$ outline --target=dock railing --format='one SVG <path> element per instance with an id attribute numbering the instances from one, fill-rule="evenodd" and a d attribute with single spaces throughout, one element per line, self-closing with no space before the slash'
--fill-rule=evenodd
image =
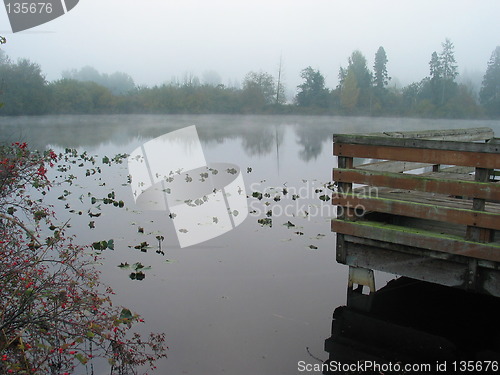
<path id="1" fill-rule="evenodd" d="M 338 168 L 333 169 L 333 179 L 338 187 L 331 200 L 338 208 L 337 218 L 332 221 L 332 231 L 337 232 L 337 261 L 355 268 L 383 271 L 470 290 L 480 291 L 500 296 L 500 242 L 495 242 L 495 233 L 500 231 L 500 184 L 497 179 L 500 166 L 500 142 L 489 128 L 436 131 L 334 135 L 333 154 L 338 157 Z M 368 282 L 371 292 L 375 288 Z M 365 277 L 358 273 L 357 279 Z"/>

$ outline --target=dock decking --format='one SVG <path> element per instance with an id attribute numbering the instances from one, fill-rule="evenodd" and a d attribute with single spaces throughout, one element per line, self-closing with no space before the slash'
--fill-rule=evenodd
<path id="1" fill-rule="evenodd" d="M 415 132 L 403 132 L 339 135 L 334 135 L 333 154 L 338 157 L 338 168 L 333 169 L 333 179 L 337 186 L 331 202 L 338 206 L 337 218 L 332 221 L 332 231 L 337 233 L 336 257 L 339 262 L 350 266 L 348 298 L 366 286 L 374 293 L 375 289 L 372 269 L 500 297 L 500 182 L 500 141 L 489 128 L 476 128 Z"/>

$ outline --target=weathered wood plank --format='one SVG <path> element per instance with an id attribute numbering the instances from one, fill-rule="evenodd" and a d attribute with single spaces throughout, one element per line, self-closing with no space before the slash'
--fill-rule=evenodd
<path id="1" fill-rule="evenodd" d="M 334 155 L 346 157 L 355 157 L 414 162 L 419 162 L 431 164 L 436 164 L 455 165 L 486 168 L 489 169 L 500 169 L 500 145 L 494 145 L 498 152 L 494 152 L 489 153 L 477 151 L 463 151 L 428 148 L 411 148 L 404 146 L 400 147 L 383 145 L 365 144 L 352 144 L 334 143 Z M 485 146 L 488 144 L 480 144 L 480 146 Z M 477 144 L 471 143 L 471 145 L 479 145 Z"/>
<path id="2" fill-rule="evenodd" d="M 500 154 L 500 144 L 493 142 L 484 143 L 452 141 L 446 140 L 431 140 L 425 139 L 403 138 L 380 137 L 354 134 L 355 135 L 334 135 L 334 144 L 341 145 L 362 145 L 384 147 L 398 147 L 412 149 L 444 150 L 449 151 Z"/>
<path id="3" fill-rule="evenodd" d="M 421 280 L 432 282 L 447 286 L 464 287 L 467 269 L 467 265 L 421 255 L 387 250 L 381 245 L 380 247 L 370 246 L 348 242 L 346 248 L 346 258 L 344 263 L 350 266 L 361 267 L 405 276 Z"/>
<path id="4" fill-rule="evenodd" d="M 461 173 L 450 171 L 448 171 L 447 168 L 443 169 L 438 172 L 429 172 L 420 174 L 418 175 L 424 177 L 437 178 L 441 178 L 453 180 L 464 181 L 474 181 L 474 175 L 472 175 L 468 173 Z"/>
<path id="5" fill-rule="evenodd" d="M 440 206 L 468 210 L 472 209 L 472 200 L 457 198 L 449 195 L 437 194 L 433 194 L 416 191 L 411 191 L 399 189 L 384 188 L 362 187 L 354 190 L 357 195 L 365 195 L 393 200 L 398 200 L 417 203 L 415 204 L 425 204 L 433 206 Z M 500 214 L 500 204 L 497 203 L 487 202 L 485 206 L 485 211 L 497 214 Z"/>
<path id="6" fill-rule="evenodd" d="M 450 166 L 446 167 L 442 167 L 439 172 L 442 173 L 465 174 L 469 174 L 474 172 L 475 168 L 471 167 L 455 166 Z"/>
<path id="7" fill-rule="evenodd" d="M 334 169 L 333 174 L 333 179 L 335 182 L 364 184 L 379 187 L 386 187 L 435 193 L 478 198 L 489 200 L 500 200 L 500 185 L 495 183 L 480 182 L 456 180 L 445 178 L 424 177 L 416 175 L 384 172 L 376 172 L 364 170 L 346 169 Z"/>
<path id="8" fill-rule="evenodd" d="M 455 129 L 435 130 L 417 131 L 395 132 L 372 133 L 366 135 L 373 136 L 400 138 L 428 139 L 439 140 L 471 141 L 488 140 L 494 138 L 494 133 L 492 129 L 488 127 L 480 127 L 478 128 Z"/>
<path id="9" fill-rule="evenodd" d="M 500 230 L 500 215 L 495 213 L 476 211 L 467 209 L 453 208 L 436 205 L 390 199 L 378 197 L 369 197 L 358 194 L 333 194 L 332 204 L 350 208 L 362 209 L 369 211 L 381 212 L 396 215 L 406 216 L 453 223 L 484 228 Z"/>
<path id="10" fill-rule="evenodd" d="M 375 171 L 385 171 L 389 172 L 398 173 L 433 166 L 432 164 L 424 163 L 409 162 L 397 161 L 382 161 L 378 162 L 363 164 L 356 166 L 356 169 L 359 169 Z"/>
<path id="11" fill-rule="evenodd" d="M 467 264 L 470 258 L 439 251 L 430 250 L 426 249 L 407 246 L 389 242 L 384 242 L 348 235 L 343 235 L 346 240 L 346 249 L 352 244 L 359 244 L 372 247 L 378 249 L 382 247 L 387 250 L 397 253 L 403 253 L 419 257 L 423 259 L 428 258 L 443 260 L 449 262 Z M 485 260 L 480 260 L 483 262 L 495 263 L 493 262 Z"/>
<path id="12" fill-rule="evenodd" d="M 439 234 L 432 232 L 393 225 L 389 225 L 376 222 L 360 221 L 356 222 L 339 220 L 332 220 L 332 229 L 338 233 L 380 241 L 394 243 L 406 246 L 420 248 L 448 253 L 452 254 L 493 261 L 500 262 L 500 244 L 485 244 L 463 240 L 454 236 Z"/>
<path id="13" fill-rule="evenodd" d="M 464 239 L 466 234 L 466 226 L 452 223 L 448 223 L 408 217 L 404 216 L 395 216 L 393 220 L 387 223 L 411 228 L 448 235 L 458 238 Z M 372 221 L 377 221 L 377 219 L 368 218 Z"/>

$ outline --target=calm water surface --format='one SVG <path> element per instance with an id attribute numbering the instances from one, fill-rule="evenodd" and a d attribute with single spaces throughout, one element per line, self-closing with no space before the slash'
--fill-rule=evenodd
<path id="1" fill-rule="evenodd" d="M 180 248 L 168 212 L 141 212 L 134 205 L 125 165 L 101 166 L 102 173 L 85 178 L 85 168 L 71 170 L 78 177 L 65 200 L 57 199 L 62 190 L 55 188 L 51 198 L 62 221 L 71 219 L 72 229 L 81 243 L 113 239 L 116 250 L 103 252 L 103 280 L 114 288 L 116 295 L 114 301 L 139 313 L 147 320 L 143 330 L 165 331 L 169 348 L 168 358 L 159 364 L 158 374 L 284 374 L 298 374 L 298 361 L 319 363 L 314 357 L 325 360 L 324 342 L 331 334 L 332 312 L 346 302 L 347 267 L 335 262 L 335 235 L 330 232 L 330 219 L 334 211 L 319 199 L 336 163 L 332 153 L 332 134 L 337 133 L 458 128 L 490 126 L 500 135 L 500 121 L 465 121 L 363 118 L 273 116 L 63 116 L 0 118 L 0 129 L 3 140 L 23 140 L 38 148 L 51 147 L 58 150 L 70 147 L 101 157 L 131 152 L 148 140 L 189 125 L 196 124 L 207 162 L 231 162 L 241 167 L 248 195 L 256 191 L 270 192 L 270 199 L 248 199 L 251 213 L 243 224 L 224 235 L 188 248 Z M 121 209 L 91 205 L 88 193 L 102 199 L 112 190 L 126 205 Z M 151 266 L 141 281 L 129 279 L 130 271 L 116 267 L 123 262 Z M 272 227 L 260 225 L 257 221 L 269 210 L 274 211 Z M 145 241 L 151 246 L 146 253 L 133 247 Z M 165 237 L 161 249 L 166 255 L 158 255 L 158 234 Z M 379 288 L 389 279 L 388 275 L 377 275 Z M 88 217 L 88 210 L 103 213 L 99 218 Z M 89 227 L 90 221 L 95 221 L 95 229 Z M 301 197 L 292 201 L 292 193 Z M 284 186 L 290 193 L 283 195 Z"/>

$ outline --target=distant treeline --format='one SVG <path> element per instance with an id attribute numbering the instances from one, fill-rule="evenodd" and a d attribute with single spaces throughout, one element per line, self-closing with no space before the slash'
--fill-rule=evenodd
<path id="1" fill-rule="evenodd" d="M 355 51 L 349 56 L 347 66 L 340 68 L 338 85 L 332 89 L 326 87 L 323 73 L 308 66 L 301 71 L 302 82 L 297 88 L 294 98 L 286 98 L 284 85 L 281 79 L 281 67 L 276 77 L 266 72 L 250 72 L 245 76 L 242 84 L 236 87 L 229 87 L 220 83 L 220 79 L 207 79 L 202 82 L 196 76 L 188 75 L 183 79 L 151 87 L 137 86 L 129 75 L 124 73 L 102 74 L 90 67 L 64 72 L 61 79 L 48 83 L 39 65 L 26 59 L 13 62 L 0 50 L 1 107 L 0 115 L 83 114 L 124 113 L 188 114 L 293 113 L 346 115 L 401 116 L 455 118 L 500 117 L 500 46 L 495 48 L 487 65 L 480 90 L 476 92 L 471 86 L 457 82 L 458 66 L 455 60 L 453 43 L 447 39 L 442 45 L 442 51 L 432 53 L 429 63 L 429 76 L 401 88 L 389 86 L 390 78 L 387 69 L 388 58 L 383 46 L 377 50 L 372 71 L 367 66 L 367 60 L 360 51 Z"/>

